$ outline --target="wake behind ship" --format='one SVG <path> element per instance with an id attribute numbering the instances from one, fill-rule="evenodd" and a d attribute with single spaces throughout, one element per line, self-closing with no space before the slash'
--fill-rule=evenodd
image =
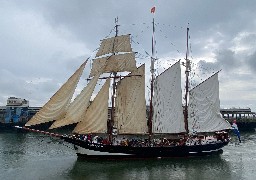
<path id="1" fill-rule="evenodd" d="M 54 121 L 49 129 L 53 129 L 77 123 L 72 135 L 57 135 L 67 142 L 74 144 L 77 151 L 77 155 L 86 158 L 140 158 L 177 157 L 207 155 L 222 152 L 221 148 L 229 143 L 230 139 L 227 132 L 231 127 L 229 123 L 221 117 L 220 110 L 219 91 L 218 72 L 213 75 L 192 89 L 189 89 L 189 74 L 191 70 L 191 61 L 186 57 L 185 62 L 178 61 L 158 76 L 155 75 L 155 71 L 154 64 L 156 59 L 154 56 L 155 48 L 153 39 L 152 41 L 152 52 L 150 72 L 151 72 L 150 97 L 150 101 L 146 102 L 145 89 L 145 63 L 137 68 L 136 63 L 135 54 L 132 49 L 130 35 L 118 35 L 118 26 L 116 23 L 116 36 L 102 40 L 98 51 L 95 56 L 90 74 L 90 81 L 76 98 L 71 102 L 75 90 L 84 69 L 87 63 L 87 59 L 68 80 L 50 99 L 42 108 L 26 125 L 25 129 L 35 131 L 32 126 Z M 185 66 L 186 83 L 185 104 L 182 103 L 181 76 L 181 64 Z M 92 95 L 97 83 L 102 80 L 106 81 L 92 101 Z M 108 105 L 111 101 L 111 112 L 108 117 Z M 147 102 L 149 104 L 148 114 L 146 107 Z M 153 34 L 155 29 L 153 20 Z M 188 35 L 189 29 L 186 30 Z"/>

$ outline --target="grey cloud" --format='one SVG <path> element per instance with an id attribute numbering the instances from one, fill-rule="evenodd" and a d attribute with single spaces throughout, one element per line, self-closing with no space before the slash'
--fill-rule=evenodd
<path id="1" fill-rule="evenodd" d="M 225 72 L 226 73 L 232 72 L 236 70 L 240 65 L 240 61 L 235 57 L 235 53 L 233 51 L 229 50 L 221 50 L 215 53 L 215 61 L 213 62 L 208 62 L 205 60 L 200 60 L 197 65 L 197 67 L 200 71 L 205 73 L 205 71 L 209 73 L 207 74 L 213 74 L 213 73 L 223 69 Z"/>
<path id="2" fill-rule="evenodd" d="M 221 68 L 222 68 L 227 71 L 231 70 L 235 68 L 238 68 L 240 63 L 240 62 L 235 56 L 235 52 L 230 50 L 219 50 L 221 51 L 217 52 L 216 57 L 215 57 L 217 62 Z"/>
<path id="3" fill-rule="evenodd" d="M 248 57 L 248 64 L 250 68 L 253 72 L 254 73 L 256 73 L 256 50 L 252 55 Z"/>

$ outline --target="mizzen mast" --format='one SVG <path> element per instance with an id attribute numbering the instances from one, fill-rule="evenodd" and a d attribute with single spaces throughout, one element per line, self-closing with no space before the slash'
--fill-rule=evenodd
<path id="1" fill-rule="evenodd" d="M 153 88 L 154 78 L 154 74 L 155 68 L 154 70 L 155 54 L 155 39 L 154 34 L 155 30 L 154 17 L 153 20 L 153 27 L 152 31 L 153 29 L 152 40 L 152 48 L 151 65 L 151 70 L 150 68 L 151 76 L 151 86 L 150 91 L 151 89 L 150 98 L 150 108 L 149 117 L 148 121 L 149 119 L 148 127 L 149 135 L 149 139 L 151 138 L 152 132 L 152 128 L 153 112 Z M 152 13 L 152 10 L 151 11 Z"/>
<path id="2" fill-rule="evenodd" d="M 185 101 L 184 116 L 185 129 L 187 133 L 189 132 L 188 127 L 188 101 L 189 85 L 189 73 L 191 70 L 190 60 L 188 58 L 189 51 L 188 46 L 188 38 L 189 28 L 187 28 L 187 44 L 186 57 L 185 61 L 186 60 L 185 66 L 186 68 L 185 73 L 186 77 L 185 88 Z"/>

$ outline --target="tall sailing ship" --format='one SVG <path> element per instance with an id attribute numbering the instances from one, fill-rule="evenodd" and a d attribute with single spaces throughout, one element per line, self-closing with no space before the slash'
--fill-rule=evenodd
<path id="1" fill-rule="evenodd" d="M 159 75 L 155 77 L 154 63 L 155 59 L 151 57 L 151 97 L 148 109 L 146 105 L 145 94 L 145 64 L 136 67 L 135 53 L 132 51 L 130 35 L 118 35 L 117 30 L 118 25 L 116 25 L 116 36 L 102 40 L 100 47 L 95 57 L 90 74 L 90 82 L 72 102 L 72 98 L 82 73 L 87 63 L 87 59 L 68 80 L 50 99 L 32 119 L 23 128 L 28 130 L 42 132 L 31 128 L 36 125 L 53 121 L 49 129 L 54 129 L 73 124 L 77 124 L 71 135 L 56 135 L 65 141 L 74 144 L 78 156 L 89 158 L 136 158 L 181 157 L 188 156 L 207 155 L 221 152 L 223 147 L 229 143 L 230 139 L 227 132 L 231 127 L 229 123 L 221 117 L 220 110 L 218 73 L 216 73 L 189 91 L 189 75 L 191 63 L 186 54 L 186 63 L 177 62 Z M 186 66 L 186 83 L 185 104 L 182 103 L 181 72 L 181 64 Z M 99 79 L 106 81 L 97 94 L 95 98 L 91 101 L 92 95 Z M 120 72 L 128 72 L 128 75 L 121 75 Z M 44 132 L 50 135 L 54 135 L 54 133 Z M 108 106 L 111 101 L 111 107 Z"/>

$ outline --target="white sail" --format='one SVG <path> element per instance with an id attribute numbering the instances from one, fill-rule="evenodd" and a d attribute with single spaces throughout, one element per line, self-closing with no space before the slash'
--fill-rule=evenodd
<path id="1" fill-rule="evenodd" d="M 126 71 L 131 72 L 136 69 L 135 53 L 127 53 L 126 54 L 122 54 L 109 56 L 96 59 L 94 59 L 93 64 L 91 71 L 90 76 L 91 77 L 99 73 L 119 72 L 123 72 Z"/>
<path id="2" fill-rule="evenodd" d="M 152 126 L 153 133 L 178 133 L 185 132 L 184 120 L 182 104 L 181 76 L 180 61 L 179 61 L 161 74 L 155 79 L 154 88 L 153 107 L 154 111 L 153 120 L 153 128 Z"/>
<path id="3" fill-rule="evenodd" d="M 87 61 L 85 61 L 68 80 L 50 99 L 40 110 L 40 111 L 35 114 L 26 124 L 26 126 L 35 125 L 60 119 L 65 115 L 68 106 L 71 100 L 78 82 L 81 76 Z"/>
<path id="4" fill-rule="evenodd" d="M 85 134 L 92 133 L 106 133 L 107 131 L 108 108 L 108 101 L 109 93 L 110 79 L 107 79 L 107 80 L 95 98 L 91 104 L 82 116 L 81 122 L 78 123 L 76 127 L 73 131 L 73 133 Z"/>
<path id="5" fill-rule="evenodd" d="M 115 111 L 115 125 L 117 128 L 119 134 L 144 134 L 148 131 L 146 118 L 146 114 L 145 91 L 145 65 L 142 65 L 135 71 L 131 73 L 126 77 L 119 81 L 117 85 L 117 93 Z"/>
<path id="6" fill-rule="evenodd" d="M 223 130 L 228 129 L 231 127 L 229 123 L 224 119 L 222 117 L 220 113 L 219 89 L 218 74 L 219 73 L 216 73 L 208 79 L 197 86 L 191 90 L 190 89 L 189 96 L 188 119 L 188 127 L 190 132 L 211 132 Z"/>
<path id="7" fill-rule="evenodd" d="M 111 37 L 113 38 L 103 39 L 102 41 L 99 49 L 96 55 L 96 57 L 98 57 L 106 54 L 122 52 L 132 52 L 132 50 L 130 42 L 130 35 L 120 35 L 122 36 Z"/>
<path id="8" fill-rule="evenodd" d="M 71 124 L 77 123 L 77 122 L 81 121 L 81 118 L 84 113 L 89 105 L 91 97 L 95 87 L 100 75 L 99 74 L 93 77 L 93 78 L 77 97 L 75 99 L 70 105 L 68 108 L 64 118 L 59 120 L 55 121 L 49 129 L 57 128 Z"/>

